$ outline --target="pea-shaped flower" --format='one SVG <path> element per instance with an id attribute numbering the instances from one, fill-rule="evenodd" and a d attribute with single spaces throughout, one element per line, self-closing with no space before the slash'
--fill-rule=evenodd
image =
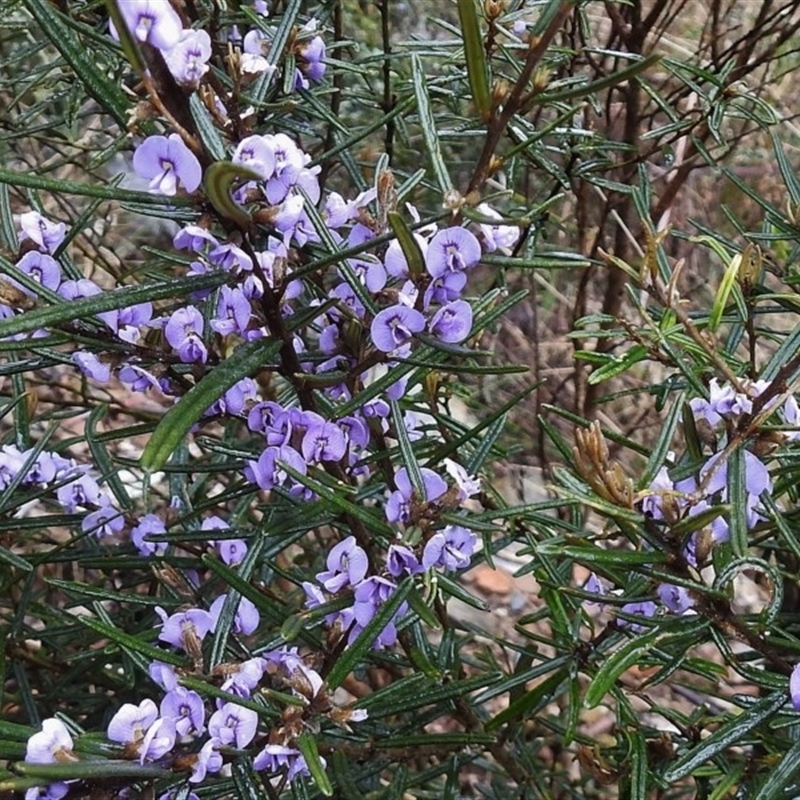
<path id="1" fill-rule="evenodd" d="M 149 136 L 135 151 L 133 161 L 134 172 L 141 177 L 150 180 L 149 189 L 152 193 L 175 196 L 179 182 L 190 194 L 198 188 L 202 179 L 202 169 L 199 161 L 178 135 L 173 133 L 169 137 L 161 136 Z"/>

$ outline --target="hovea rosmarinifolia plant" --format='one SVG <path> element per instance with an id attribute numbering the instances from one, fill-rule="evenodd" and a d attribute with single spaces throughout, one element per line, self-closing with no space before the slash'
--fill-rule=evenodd
<path id="1" fill-rule="evenodd" d="M 456 797 L 472 792 L 489 797 L 726 797 L 738 786 L 770 798 L 792 788 L 800 757 L 795 708 L 800 708 L 795 587 L 800 554 L 795 534 L 798 336 L 768 325 L 769 314 L 796 310 L 790 268 L 768 274 L 757 241 L 796 247 L 797 184 L 778 148 L 791 214 L 762 205 L 770 229 L 760 237 L 738 229 L 749 248 L 706 236 L 727 266 L 709 312 L 687 306 L 677 288 L 678 273 L 649 224 L 646 174 L 632 188 L 647 231 L 642 269 L 606 257 L 631 285 L 631 319 L 597 315 L 581 320 L 577 337 L 618 337 L 628 349 L 578 352 L 595 366 L 592 384 L 650 365 L 662 370 L 651 384 L 665 422 L 656 440 L 641 444 L 553 408 L 578 426 L 574 448 L 550 422 L 555 499 L 510 508 L 492 485 L 490 463 L 505 452 L 504 421 L 515 400 L 457 419 L 453 397 L 468 394 L 470 376 L 510 375 L 481 346 L 481 335 L 523 298 L 505 291 L 503 269 L 585 263 L 564 252 L 536 261 L 536 236 L 569 180 L 552 164 L 553 190 L 542 200 L 514 194 L 514 175 L 574 146 L 570 101 L 616 83 L 639 81 L 655 59 L 637 58 L 613 80 L 576 89 L 573 78 L 548 89 L 548 47 L 596 4 L 458 1 L 458 22 L 425 66 L 425 42 L 395 53 L 387 3 L 380 14 L 383 52 L 352 69 L 357 46 L 344 35 L 345 3 L 116 1 L 59 5 L 27 0 L 13 9 L 59 56 L 36 69 L 65 71 L 72 95 L 36 100 L 38 109 L 68 105 L 53 127 L 52 151 L 102 140 L 102 152 L 64 160 L 85 170 L 80 180 L 1 168 L 0 346 L 6 390 L 0 451 L 0 621 L 4 630 L 0 788 L 27 798 Z M 465 587 L 461 573 L 513 542 L 527 544 L 534 608 L 503 632 L 480 622 L 491 610 Z M 103 202 L 121 203 L 135 241 L 123 242 L 108 225 L 101 245 L 86 249 Z M 763 609 L 734 612 L 740 576 L 758 576 L 767 596 Z M 139 192 L 95 173 L 117 150 L 127 152 Z M 546 139 L 525 120 L 537 102 L 547 109 Z M 469 177 L 449 165 L 460 130 Z M 91 198 L 71 216 L 47 196 Z M 12 209 L 10 187 L 27 187 L 27 207 Z M 501 276 L 479 291 L 475 275 L 488 266 Z M 595 736 L 598 706 L 609 723 Z M 607 437 L 627 454 L 611 458 Z M 464 55 L 455 78 L 448 59 Z M 117 265 L 107 251 L 126 246 Z"/>

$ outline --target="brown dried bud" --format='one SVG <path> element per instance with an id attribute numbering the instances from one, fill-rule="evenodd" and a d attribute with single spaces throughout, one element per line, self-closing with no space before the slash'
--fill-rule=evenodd
<path id="1" fill-rule="evenodd" d="M 491 22 L 500 17 L 505 12 L 505 4 L 500 0 L 485 0 L 484 5 L 484 13 L 488 21 Z"/>
<path id="2" fill-rule="evenodd" d="M 381 171 L 378 176 L 377 183 L 377 197 L 378 205 L 381 210 L 381 217 L 385 220 L 385 215 L 396 210 L 397 204 L 397 198 L 394 175 L 391 170 L 387 169 Z"/>
<path id="3" fill-rule="evenodd" d="M 490 176 L 494 174 L 501 169 L 504 163 L 504 159 L 500 156 L 495 154 L 490 158 L 488 173 Z"/>
<path id="4" fill-rule="evenodd" d="M 548 87 L 550 80 L 550 70 L 541 66 L 535 71 L 533 78 L 533 92 L 538 93 L 543 92 Z"/>
<path id="5" fill-rule="evenodd" d="M 19 288 L 4 280 L 0 279 L 0 303 L 22 310 L 30 310 L 36 307 L 35 301 L 27 295 Z"/>

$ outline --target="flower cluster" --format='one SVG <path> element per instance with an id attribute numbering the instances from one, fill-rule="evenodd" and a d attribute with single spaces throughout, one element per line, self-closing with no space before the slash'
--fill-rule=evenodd
<path id="1" fill-rule="evenodd" d="M 416 230 L 402 244 L 390 235 L 389 214 L 397 212 L 391 171 L 380 171 L 375 186 L 350 196 L 322 190 L 321 170 L 293 132 L 254 133 L 254 119 L 210 72 L 217 46 L 228 46 L 226 66 L 239 88 L 279 69 L 267 59 L 272 43 L 267 23 L 247 31 L 217 29 L 227 42 L 213 41 L 206 31 L 190 28 L 169 2 L 118 0 L 122 22 L 148 59 L 156 49 L 185 94 L 198 93 L 225 143 L 213 159 L 198 140 L 180 126 L 147 136 L 134 147 L 133 169 L 165 203 L 193 203 L 199 213 L 173 235 L 175 276 L 219 276 L 219 287 L 171 301 L 141 302 L 74 322 L 83 344 L 70 353 L 72 363 L 89 381 L 129 394 L 152 392 L 173 403 L 239 347 L 282 337 L 279 363 L 261 365 L 263 372 L 280 376 L 281 390 L 251 376 L 241 378 L 207 409 L 195 432 L 222 422 L 241 434 L 241 490 L 264 503 L 314 501 L 314 479 L 327 474 L 354 487 L 368 486 L 382 529 L 391 528 L 394 538 L 349 535 L 339 542 L 328 527 L 317 533 L 328 545 L 324 568 L 303 585 L 307 610 L 331 604 L 329 641 L 351 645 L 392 597 L 401 581 L 468 567 L 478 544 L 464 506 L 480 492 L 480 482 L 450 458 L 396 468 L 393 443 L 424 438 L 428 422 L 397 402 L 416 397 L 418 379 L 405 367 L 419 349 L 464 355 L 475 321 L 467 292 L 468 276 L 485 253 L 512 248 L 520 233 L 487 204 L 479 205 L 480 223 L 421 224 L 415 208 L 405 206 Z M 265 629 L 257 606 L 238 592 L 223 590 L 201 569 L 182 571 L 183 605 L 167 593 L 156 610 L 156 646 L 174 649 L 218 685 L 212 702 L 183 671 L 161 662 L 151 663 L 148 674 L 162 692 L 120 705 L 105 732 L 118 757 L 173 770 L 194 787 L 225 770 L 235 751 L 248 750 L 256 770 L 290 780 L 310 773 L 297 744 L 298 732 L 324 718 L 338 725 L 365 719 L 365 712 L 333 703 L 311 653 L 293 648 L 259 651 L 254 642 Z M 21 452 L 7 444 L 0 462 L 0 489 L 11 484 L 53 486 L 66 513 L 83 513 L 82 530 L 110 546 L 109 536 L 129 531 L 131 550 L 158 565 L 184 553 L 173 533 L 198 526 L 205 543 L 193 535 L 192 556 L 210 546 L 227 568 L 239 569 L 253 542 L 236 534 L 223 517 L 186 514 L 182 499 L 163 509 L 149 500 L 145 512 L 120 511 L 87 469 L 52 454 Z M 22 313 L 40 298 L 69 302 L 103 295 L 102 283 L 67 271 L 58 258 L 65 245 L 66 227 L 34 212 L 21 215 L 19 272 L 30 278 L 0 294 L 0 316 Z M 292 30 L 289 84 L 302 92 L 324 77 L 326 50 L 314 19 Z M 65 724 L 50 718 L 28 742 L 27 760 L 34 763 L 80 758 Z M 209 640 L 226 618 L 232 642 L 249 657 L 206 669 Z M 258 714 L 252 701 L 263 688 L 290 692 L 297 701 L 276 714 Z M 392 648 L 408 606 L 404 603 L 375 636 L 374 648 Z M 210 163 L 237 179 L 223 190 L 233 218 L 220 211 Z M 309 271 L 308 264 L 321 253 L 334 256 L 349 251 L 326 267 Z M 48 787 L 51 798 L 68 789 L 59 782 Z M 253 10 L 268 18 L 268 4 L 258 1 Z M 370 395 L 357 408 L 353 400 L 366 390 Z M 379 466 L 375 453 L 390 453 Z"/>
<path id="2" fill-rule="evenodd" d="M 728 458 L 722 448 L 711 454 L 697 467 L 696 472 L 676 480 L 669 477 L 674 470 L 667 466 L 662 467 L 641 502 L 642 511 L 655 519 L 675 521 L 684 516 L 695 516 L 728 499 Z M 753 413 L 753 403 L 769 385 L 766 381 L 742 382 L 743 389 L 739 391 L 712 378 L 709 388 L 709 399 L 696 398 L 689 402 L 696 421 L 710 426 L 714 432 L 722 428 L 722 440 L 714 433 L 713 438 L 718 444 L 725 444 L 726 426 L 734 424 L 743 416 Z M 748 527 L 753 527 L 763 518 L 759 510 L 761 494 L 772 490 L 772 480 L 763 459 L 750 449 L 743 449 L 744 470 L 745 514 Z M 725 542 L 730 538 L 728 522 L 720 514 L 710 522 L 710 534 L 703 543 L 703 552 L 698 559 L 698 538 L 696 533 L 687 545 L 686 556 L 694 566 L 703 561 L 707 548 L 714 543 Z M 778 413 L 785 424 L 795 427 L 800 419 L 797 400 L 791 394 L 783 398 L 777 396 L 771 399 L 761 411 Z M 793 441 L 798 435 L 796 431 L 789 431 L 783 435 L 786 440 Z"/>
<path id="3" fill-rule="evenodd" d="M 251 706 L 240 704 L 239 700 L 248 701 L 265 679 L 298 698 L 300 710 L 314 704 L 335 716 L 338 723 L 362 721 L 368 715 L 362 710 L 335 708 L 326 694 L 321 676 L 305 662 L 294 648 L 283 648 L 234 664 L 227 664 L 218 673 L 224 677 L 219 690 L 227 697 L 216 699 L 212 705 L 197 692 L 182 686 L 180 673 L 163 662 L 152 662 L 148 671 L 152 680 L 164 693 L 159 704 L 149 697 L 137 704 L 125 703 L 114 714 L 106 728 L 106 738 L 119 748 L 119 756 L 146 764 L 156 764 L 185 774 L 187 784 L 201 784 L 209 774 L 219 773 L 224 767 L 227 751 L 248 749 L 264 733 L 262 718 Z M 294 744 L 294 728 L 287 712 L 284 725 L 271 726 L 267 738 L 252 755 L 254 768 L 269 777 L 284 775 L 289 780 L 310 774 L 304 757 Z M 43 721 L 42 729 L 28 739 L 25 761 L 40 764 L 80 760 L 72 736 L 62 721 L 52 718 Z M 61 798 L 70 788 L 66 782 L 57 782 L 48 787 L 48 798 Z M 38 789 L 31 789 L 25 799 L 32 800 L 42 797 Z M 199 619 L 184 622 L 197 632 Z M 172 795 L 169 791 L 160 798 L 166 800 Z"/>

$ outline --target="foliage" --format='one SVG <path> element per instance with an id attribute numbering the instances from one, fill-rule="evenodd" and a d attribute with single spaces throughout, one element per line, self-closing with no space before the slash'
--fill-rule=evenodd
<path id="1" fill-rule="evenodd" d="M 797 512 L 800 340 L 796 324 L 800 189 L 783 135 L 790 128 L 776 96 L 800 19 L 794 4 L 762 3 L 750 25 L 723 30 L 737 4 L 716 3 L 704 21 L 689 0 L 655 4 L 460 0 L 412 31 L 390 2 L 183 2 L 7 2 L 2 32 L 3 165 L 0 169 L 0 470 L 1 790 L 35 797 L 733 797 L 784 797 L 798 794 L 798 571 Z M 511 321 L 541 312 L 571 292 L 568 403 L 536 363 L 505 362 Z M 468 575 L 478 565 L 495 566 L 512 545 L 523 562 L 515 580 L 534 582 L 533 607 L 503 629 Z M 521 450 L 517 427 L 535 397 L 537 458 L 550 478 L 548 499 L 513 501 L 497 479 Z M 678 200 L 699 165 L 713 169 L 747 202 L 711 220 L 686 220 Z M 768 197 L 737 171 L 736 146 L 765 144 L 774 185 Z M 639 405 L 659 421 L 655 436 L 627 424 Z M 712 264 L 697 292 L 686 279 L 700 259 Z M 498 390 L 490 405 L 475 401 L 488 385 Z M 696 37 L 695 48 L 676 47 L 677 36 Z"/>

